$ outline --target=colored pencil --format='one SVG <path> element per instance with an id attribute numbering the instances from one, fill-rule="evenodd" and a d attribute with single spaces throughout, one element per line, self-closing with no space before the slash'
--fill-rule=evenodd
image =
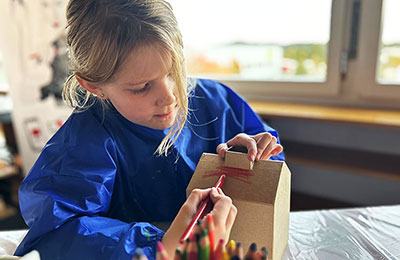
<path id="1" fill-rule="evenodd" d="M 148 260 L 147 256 L 144 254 L 142 249 L 138 247 L 138 249 L 137 247 L 132 258 L 132 260 Z"/>
<path id="2" fill-rule="evenodd" d="M 236 246 L 236 242 L 234 240 L 230 240 L 227 246 L 227 251 L 230 257 L 231 255 L 231 257 L 234 256 Z"/>
<path id="3" fill-rule="evenodd" d="M 193 230 L 193 234 L 196 235 L 196 234 L 201 235 L 203 227 L 202 229 L 202 221 L 199 219 L 196 224 Z"/>
<path id="4" fill-rule="evenodd" d="M 178 247 L 177 249 L 176 247 L 174 258 L 174 260 L 183 260 L 183 257 L 181 249 Z"/>
<path id="5" fill-rule="evenodd" d="M 187 251 L 188 246 L 190 242 L 190 241 L 189 237 L 188 240 L 187 238 L 183 246 L 182 260 L 188 260 Z"/>
<path id="6" fill-rule="evenodd" d="M 230 260 L 230 255 L 228 253 L 228 251 L 227 251 L 225 246 L 224 245 L 223 256 L 222 260 Z"/>
<path id="7" fill-rule="evenodd" d="M 215 241 L 215 226 L 213 218 L 214 217 L 210 214 L 209 213 L 206 217 L 207 228 L 208 230 L 208 234 L 210 245 L 210 258 L 213 260 L 213 254 L 216 248 Z"/>
<path id="8" fill-rule="evenodd" d="M 199 252 L 197 242 L 197 238 L 195 238 L 199 236 L 192 235 L 190 239 L 190 241 L 187 248 L 187 260 L 198 260 L 199 258 Z"/>
<path id="9" fill-rule="evenodd" d="M 257 251 L 257 247 L 256 243 L 252 243 L 249 247 L 249 248 L 244 258 L 246 260 L 255 260 L 256 258 Z"/>
<path id="10" fill-rule="evenodd" d="M 261 255 L 261 260 L 268 260 L 268 249 L 267 251 L 266 247 L 262 247 L 261 250 L 262 254 Z"/>
<path id="11" fill-rule="evenodd" d="M 225 244 L 225 240 L 222 238 L 219 240 L 214 253 L 213 256 L 213 260 L 224 260 L 224 259 L 226 253 Z"/>
<path id="12" fill-rule="evenodd" d="M 157 246 L 156 259 L 159 260 L 169 260 L 168 255 L 164 247 L 160 241 L 157 242 Z"/>
<path id="13" fill-rule="evenodd" d="M 236 244 L 234 256 L 238 258 L 236 259 L 243 259 L 243 247 L 241 243 L 239 242 L 236 243 Z"/>
<path id="14" fill-rule="evenodd" d="M 202 232 L 201 237 L 199 243 L 199 260 L 209 260 L 210 258 L 210 245 L 208 236 L 208 232 L 205 228 Z"/>
<path id="15" fill-rule="evenodd" d="M 205 208 L 211 204 L 211 200 L 209 196 L 201 203 L 201 204 L 195 216 L 190 223 L 180 239 L 180 243 L 184 243 L 184 242 L 191 234 L 198 220 L 202 218 L 207 213 Z M 220 176 L 216 183 L 213 187 L 218 188 L 220 188 L 224 182 L 226 177 L 224 174 Z"/>

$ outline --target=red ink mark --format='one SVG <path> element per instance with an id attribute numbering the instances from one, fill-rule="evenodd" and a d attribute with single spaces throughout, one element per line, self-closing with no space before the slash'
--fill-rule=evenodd
<path id="1" fill-rule="evenodd" d="M 34 53 L 30 55 L 30 59 L 37 61 L 40 61 L 41 60 L 41 56 L 37 53 Z"/>
<path id="2" fill-rule="evenodd" d="M 220 166 L 217 168 L 218 170 L 211 171 L 207 171 L 203 176 L 203 178 L 205 178 L 215 176 L 219 176 L 223 174 L 224 174 L 228 177 L 250 184 L 252 183 L 249 180 L 251 176 L 253 176 L 252 172 L 249 170 L 247 170 L 239 168 L 224 166 Z"/>
<path id="3" fill-rule="evenodd" d="M 31 134 L 36 138 L 38 138 L 40 136 L 41 132 L 41 130 L 37 128 L 33 128 L 35 129 L 32 129 Z"/>
<path id="4" fill-rule="evenodd" d="M 59 128 L 63 125 L 63 121 L 59 120 L 55 122 L 57 123 L 56 124 L 58 127 Z"/>

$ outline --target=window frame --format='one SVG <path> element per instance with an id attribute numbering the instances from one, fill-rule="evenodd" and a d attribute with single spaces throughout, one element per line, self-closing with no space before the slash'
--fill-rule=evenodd
<path id="1" fill-rule="evenodd" d="M 370 0 L 362 2 L 362 11 L 361 15 L 358 54 L 357 58 L 354 62 L 354 79 L 357 83 L 355 87 L 360 98 L 367 100 L 383 102 L 397 101 L 400 104 L 400 85 L 388 84 L 382 84 L 377 81 L 376 77 L 378 69 L 378 62 L 381 39 L 381 34 L 383 26 L 381 20 L 384 0 Z M 397 102 L 393 102 L 394 106 Z"/>

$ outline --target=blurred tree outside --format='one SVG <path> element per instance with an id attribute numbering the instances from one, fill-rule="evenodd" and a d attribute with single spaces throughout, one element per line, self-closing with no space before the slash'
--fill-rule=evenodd
<path id="1" fill-rule="evenodd" d="M 391 81 L 400 82 L 400 43 L 384 45 L 382 45 L 379 56 L 378 75 L 377 74 L 378 81 L 391 82 Z"/>
<path id="2" fill-rule="evenodd" d="M 211 51 L 221 53 L 216 59 L 215 55 L 211 55 L 206 51 L 189 56 L 187 59 L 188 73 L 196 75 L 214 75 L 227 76 L 240 75 L 246 78 L 245 67 L 263 68 L 268 71 L 269 67 L 279 67 L 278 72 L 274 71 L 275 74 L 279 73 L 280 75 L 273 75 L 274 79 L 286 76 L 305 76 L 322 78 L 326 76 L 327 60 L 327 44 L 295 44 L 282 46 L 263 44 L 265 45 L 245 43 L 232 43 L 225 46 L 227 49 L 235 45 L 236 48 L 230 54 L 224 47 Z M 264 60 L 255 59 L 253 64 L 249 64 L 248 58 L 245 62 L 243 58 L 252 46 L 260 50 L 264 50 L 264 53 L 259 52 L 259 57 L 264 57 Z M 258 77 L 261 79 L 267 75 L 260 70 Z M 249 56 L 255 53 L 248 53 Z"/>

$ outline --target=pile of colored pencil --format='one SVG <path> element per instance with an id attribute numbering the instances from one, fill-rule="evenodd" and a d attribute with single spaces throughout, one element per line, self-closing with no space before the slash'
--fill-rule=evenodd
<path id="1" fill-rule="evenodd" d="M 259 251 L 257 251 L 257 247 L 255 243 L 251 244 L 245 255 L 241 242 L 236 243 L 236 242 L 232 240 L 226 245 L 224 239 L 220 239 L 216 245 L 215 242 L 215 229 L 212 215 L 208 214 L 203 222 L 198 221 L 194 230 L 190 236 L 181 246 L 176 249 L 174 259 L 172 260 L 268 260 L 268 250 L 264 247 Z M 157 249 L 156 260 L 170 260 L 161 242 L 158 242 Z M 132 260 L 147 260 L 141 249 L 137 249 Z"/>
<path id="2" fill-rule="evenodd" d="M 190 239 L 185 245 L 183 250 L 176 248 L 174 260 L 268 260 L 268 250 L 264 247 L 259 251 L 257 251 L 257 247 L 255 243 L 251 244 L 246 254 L 244 252 L 242 244 L 239 242 L 236 243 L 234 240 L 230 240 L 226 246 L 224 239 L 220 239 L 215 249 L 216 250 L 211 251 L 209 246 L 204 238 L 205 230 L 203 230 L 203 234 L 199 240 L 197 235 L 195 239 Z M 168 258 L 162 258 L 157 256 L 157 260 L 168 260 Z"/>

